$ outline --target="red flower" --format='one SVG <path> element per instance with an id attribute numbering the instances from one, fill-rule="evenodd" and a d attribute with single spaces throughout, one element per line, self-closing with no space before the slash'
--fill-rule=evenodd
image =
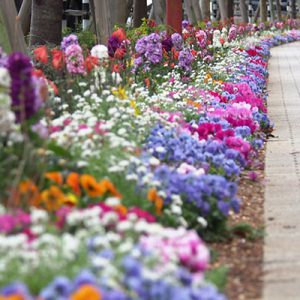
<path id="1" fill-rule="evenodd" d="M 49 57 L 48 56 L 48 50 L 46 46 L 42 46 L 37 48 L 33 51 L 35 60 L 39 61 L 45 64 L 49 63 L 48 62 Z"/>
<path id="2" fill-rule="evenodd" d="M 123 28 L 119 28 L 119 29 L 112 33 L 112 36 L 116 38 L 121 42 L 125 40 L 126 40 L 126 34 Z"/>
<path id="3" fill-rule="evenodd" d="M 63 51 L 62 51 L 58 49 L 53 49 L 51 50 L 52 56 L 52 66 L 57 70 L 61 69 L 63 66 L 64 62 L 64 58 Z"/>
<path id="4" fill-rule="evenodd" d="M 119 59 L 123 59 L 126 52 L 127 51 L 123 48 L 119 48 L 115 51 L 114 56 L 114 58 Z"/>
<path id="5" fill-rule="evenodd" d="M 88 72 L 90 73 L 95 67 L 99 65 L 99 59 L 97 57 L 91 56 L 87 56 L 85 60 L 85 66 Z"/>
<path id="6" fill-rule="evenodd" d="M 33 73 L 33 75 L 39 78 L 45 78 L 45 75 L 41 69 L 34 69 L 32 73 Z"/>
<path id="7" fill-rule="evenodd" d="M 114 64 L 112 70 L 113 72 L 120 73 L 121 69 L 121 68 L 120 64 Z"/>

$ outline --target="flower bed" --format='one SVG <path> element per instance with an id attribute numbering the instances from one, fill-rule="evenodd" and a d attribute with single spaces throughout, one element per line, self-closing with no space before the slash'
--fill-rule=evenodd
<path id="1" fill-rule="evenodd" d="M 1 299 L 30 299 L 38 294 L 41 299 L 225 299 L 204 275 L 209 266 L 209 251 L 202 240 L 223 239 L 230 234 L 227 221 L 231 214 L 239 212 L 240 204 L 237 194 L 240 175 L 250 169 L 272 126 L 267 116 L 266 101 L 267 63 L 270 47 L 300 39 L 300 32 L 295 29 L 298 24 L 289 21 L 265 28 L 252 25 L 217 28 L 208 23 L 204 28 L 195 28 L 184 22 L 183 36 L 174 33 L 170 36 L 147 22 L 135 32 L 119 29 L 108 39 L 108 47 L 98 45 L 89 50 L 82 48 L 75 34 L 65 37 L 60 48 L 51 50 L 44 46 L 33 50 L 34 67 L 28 57 L 22 54 L 0 55 L 0 95 L 1 105 L 0 140 L 3 151 L 1 155 L 1 194 L 0 237 Z"/>

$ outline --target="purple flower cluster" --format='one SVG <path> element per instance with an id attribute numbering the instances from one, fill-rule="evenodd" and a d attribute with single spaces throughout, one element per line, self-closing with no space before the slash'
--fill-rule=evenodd
<path id="1" fill-rule="evenodd" d="M 143 37 L 137 41 L 136 46 L 135 48 L 140 57 L 144 57 L 146 63 L 154 64 L 158 64 L 162 61 L 163 47 L 160 35 L 155 33 L 150 34 L 150 35 Z"/>
<path id="2" fill-rule="evenodd" d="M 155 180 L 161 181 L 161 188 L 166 192 L 165 204 L 172 202 L 172 195 L 180 195 L 184 202 L 193 203 L 199 211 L 199 215 L 207 217 L 210 213 L 214 213 L 217 211 L 221 212 L 223 216 L 227 216 L 231 208 L 236 212 L 238 212 L 240 207 L 240 200 L 236 197 L 237 189 L 237 184 L 226 180 L 223 176 L 207 174 L 198 176 L 191 172 L 186 174 L 178 173 L 176 169 L 171 168 L 166 165 L 161 165 L 154 171 Z"/>
<path id="3" fill-rule="evenodd" d="M 192 69 L 192 64 L 194 60 L 194 56 L 192 54 L 190 49 L 188 48 L 184 48 L 186 49 L 181 50 L 178 57 L 179 63 L 178 62 L 179 67 L 183 69 L 186 72 L 190 72 Z"/>
<path id="4" fill-rule="evenodd" d="M 174 47 L 176 51 L 181 51 L 183 47 L 183 40 L 182 36 L 178 33 L 173 33 L 171 36 L 172 42 Z"/>
<path id="5" fill-rule="evenodd" d="M 63 41 L 61 43 L 61 48 L 63 51 L 67 51 L 65 50 L 71 45 L 79 45 L 78 38 L 75 34 L 71 34 L 63 38 Z"/>
<path id="6" fill-rule="evenodd" d="M 201 141 L 197 140 L 187 133 L 182 133 L 178 134 L 174 129 L 169 130 L 164 128 L 160 125 L 158 125 L 152 130 L 145 146 L 146 151 L 150 152 L 153 156 L 166 163 L 170 163 L 176 167 L 183 163 L 187 163 L 194 166 L 203 168 L 208 172 L 214 172 L 218 171 L 228 177 L 237 176 L 239 175 L 241 166 L 245 166 L 245 161 L 241 154 L 238 151 L 228 148 L 224 142 L 215 140 Z"/>
<path id="7" fill-rule="evenodd" d="M 228 41 L 230 42 L 236 39 L 237 38 L 238 30 L 237 26 L 233 24 L 230 28 L 229 31 L 228 37 Z"/>
<path id="8" fill-rule="evenodd" d="M 15 113 L 17 122 L 22 122 L 28 119 L 34 115 L 38 111 L 42 105 L 42 101 L 37 92 L 32 73 L 33 67 L 29 57 L 21 53 L 15 52 L 8 57 L 8 68 L 11 78 L 11 87 L 12 109 Z"/>
<path id="9" fill-rule="evenodd" d="M 82 48 L 79 46 L 81 45 L 73 44 L 67 47 L 65 52 L 66 58 L 67 69 L 70 74 L 85 74 L 84 58 L 83 55 Z"/>

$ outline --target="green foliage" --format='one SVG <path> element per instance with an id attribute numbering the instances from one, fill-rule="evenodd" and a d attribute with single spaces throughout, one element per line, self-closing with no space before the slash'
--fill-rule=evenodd
<path id="1" fill-rule="evenodd" d="M 206 272 L 205 279 L 210 282 L 216 285 L 217 287 L 220 291 L 224 291 L 226 287 L 227 283 L 227 279 L 229 270 L 227 267 L 223 266 Z"/>
<path id="2" fill-rule="evenodd" d="M 255 228 L 249 224 L 245 223 L 240 223 L 238 224 L 233 226 L 229 228 L 231 235 L 235 237 L 241 237 L 251 241 L 253 241 L 257 239 L 263 238 L 265 234 L 263 228 Z"/>
<path id="3" fill-rule="evenodd" d="M 9 40 L 9 39 L 5 25 L 3 19 L 1 9 L 0 11 L 0 47 L 2 47 L 4 51 L 8 53 L 11 52 L 11 46 Z"/>

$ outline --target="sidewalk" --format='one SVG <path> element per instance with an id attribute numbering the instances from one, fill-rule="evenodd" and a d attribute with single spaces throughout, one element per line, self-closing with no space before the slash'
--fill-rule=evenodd
<path id="1" fill-rule="evenodd" d="M 268 88 L 270 92 L 268 103 L 270 119 L 275 123 L 274 138 L 270 139 L 267 144 L 266 165 L 265 219 L 266 229 L 266 234 L 264 250 L 264 269 L 265 275 L 264 300 L 295 300 L 300 299 L 300 42 L 273 48 L 269 69 L 270 75 Z"/>

